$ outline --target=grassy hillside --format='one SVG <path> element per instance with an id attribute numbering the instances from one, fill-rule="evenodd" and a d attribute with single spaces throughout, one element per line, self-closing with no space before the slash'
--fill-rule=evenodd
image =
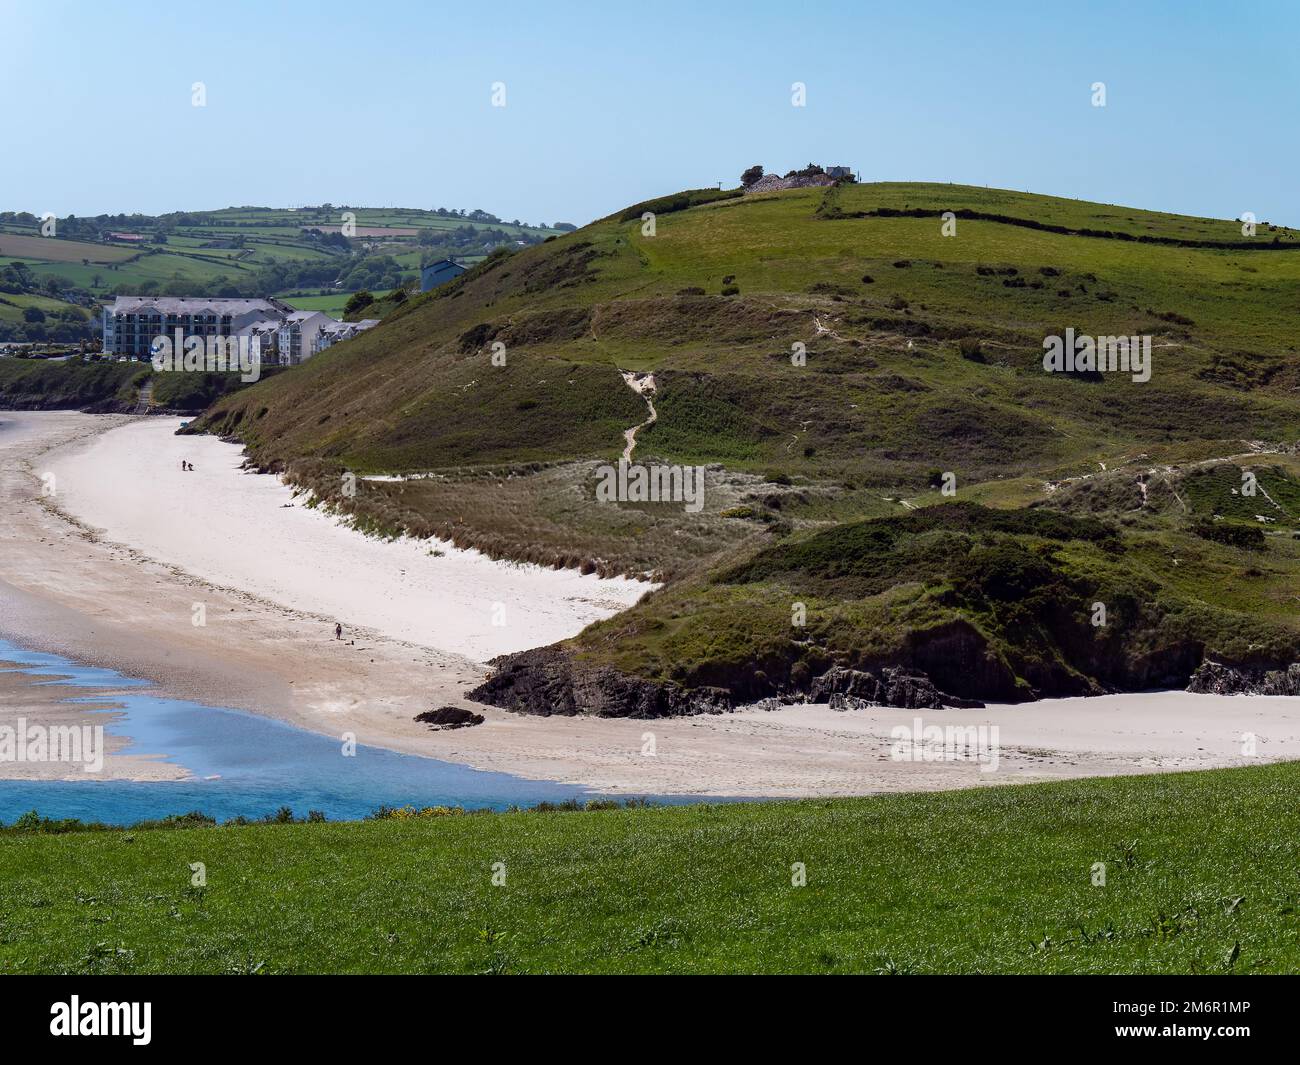
<path id="1" fill-rule="evenodd" d="M 86 362 L 80 359 L 50 360 L 3 358 L 0 362 L 0 408 L 15 410 L 62 409 L 79 409 L 134 402 L 139 381 L 149 376 L 149 367 L 136 364 L 102 361 Z"/>
<path id="2" fill-rule="evenodd" d="M 75 357 L 65 360 L 0 358 L 0 409 L 19 410 L 44 410 L 73 409 L 100 412 L 130 412 L 136 407 L 141 386 L 152 378 L 154 385 L 152 403 L 155 408 L 188 412 L 201 411 L 219 398 L 245 386 L 238 373 L 173 372 L 155 373 L 148 363 L 121 362 L 90 358 Z M 269 375 L 279 372 L 279 367 L 267 367 L 263 372 Z"/>
<path id="3" fill-rule="evenodd" d="M 273 973 L 296 972 L 577 973 L 1282 973 L 1300 970 L 1300 827 L 1294 801 L 1300 769 L 1291 765 L 862 799 L 566 812 L 431 816 L 361 823 L 126 830 L 72 836 L 7 831 L 0 840 L 0 973 Z M 205 865 L 206 886 L 191 886 L 191 862 Z M 792 886 L 793 864 L 803 863 L 807 886 Z M 504 863 L 505 884 L 493 886 L 494 863 Z M 1103 862 L 1104 887 L 1093 884 Z"/>
<path id="4" fill-rule="evenodd" d="M 811 680 L 835 665 L 870 671 L 901 665 L 927 674 L 941 691 L 982 700 L 1015 701 L 1046 695 L 1093 695 L 1106 691 L 1182 687 L 1204 657 L 1230 662 L 1289 662 L 1300 655 L 1293 590 L 1300 585 L 1300 549 L 1287 539 L 1255 548 L 1256 567 L 1243 576 L 1240 550 L 1193 535 L 1155 529 L 1122 533 L 1106 522 L 1065 518 L 1046 509 L 994 510 L 956 502 L 884 518 L 841 524 L 804 538 L 783 539 L 740 564 L 671 586 L 624 614 L 592 626 L 570 645 L 580 666 L 612 665 L 626 673 L 688 688 L 725 687 L 737 703 L 807 689 Z M 1181 557 L 1175 577 L 1168 572 L 1171 548 Z M 801 604 L 801 625 L 793 624 L 793 604 Z M 1104 624 L 1096 624 L 1098 603 L 1105 607 Z"/>
<path id="5" fill-rule="evenodd" d="M 646 433 L 645 445 L 669 460 L 701 459 L 815 475 L 921 478 L 934 464 L 974 479 L 1119 455 L 1136 446 L 1171 451 L 1210 439 L 1294 434 L 1295 308 L 1279 297 L 1300 278 L 1300 253 L 1273 252 L 1266 236 L 1256 252 L 1163 246 L 1037 231 L 1010 224 L 960 220 L 956 237 L 942 237 L 938 217 L 839 217 L 911 191 L 952 207 L 984 203 L 986 191 L 949 186 L 848 186 L 725 200 L 659 216 L 655 237 L 642 236 L 640 221 L 609 220 L 496 263 L 453 289 L 417 301 L 386 329 L 267 392 L 273 411 L 253 442 L 291 456 L 328 450 L 359 469 L 421 469 L 513 453 L 513 444 L 494 438 L 493 428 L 467 453 L 434 396 L 484 365 L 488 340 L 500 339 L 522 366 L 518 374 L 486 375 L 463 420 L 507 410 L 526 393 L 538 402 L 524 422 L 547 418 L 554 385 L 542 371 L 572 365 L 601 368 L 616 393 L 613 366 L 661 372 L 660 423 Z M 1093 334 L 1155 333 L 1158 347 L 1152 381 L 1142 386 L 1113 377 L 1094 384 L 1043 373 L 1041 338 L 1068 325 Z M 563 416 L 570 430 L 536 449 L 556 460 L 592 455 L 580 418 Z M 1002 209 L 1058 217 L 1057 200 L 1007 193 Z M 980 362 L 959 354 L 961 338 L 981 340 Z M 327 425 L 298 412 L 299 398 L 332 417 Z M 808 344 L 807 366 L 790 365 L 790 343 Z M 363 388 L 348 404 L 336 402 L 345 383 Z M 386 388 L 379 367 L 399 373 Z M 617 453 L 616 436 L 597 453 Z"/>
<path id="6" fill-rule="evenodd" d="M 998 693 L 1091 690 L 1147 678 L 1173 684 L 1207 655 L 1281 662 L 1296 654 L 1300 613 L 1294 442 L 1300 434 L 1298 307 L 1289 297 L 1300 280 L 1300 243 L 1291 231 L 1266 224 L 1246 239 L 1238 224 L 962 186 L 884 184 L 796 190 L 747 196 L 707 190 L 645 203 L 543 245 L 486 261 L 454 284 L 409 302 L 372 332 L 283 377 L 216 404 L 203 425 L 242 436 L 260 461 L 281 466 L 376 529 L 436 532 L 503 556 L 637 573 L 652 570 L 676 582 L 625 616 L 589 631 L 566 649 L 592 669 L 609 664 L 661 681 L 776 694 L 799 687 L 799 665 L 934 661 L 952 641 Z M 890 519 L 909 538 L 908 510 L 953 500 L 998 508 L 1045 507 L 1095 517 L 1107 526 L 1104 549 L 998 528 L 925 533 L 927 547 L 863 558 L 873 580 L 846 583 L 802 570 L 803 553 L 742 583 L 726 576 L 762 550 L 772 558 L 838 524 Z M 637 435 L 637 460 L 710 466 L 704 510 L 688 516 L 679 505 L 597 503 L 595 466 L 620 455 L 624 430 L 647 419 L 647 408 L 617 371 L 653 371 L 657 420 Z M 1078 376 L 1042 370 L 1043 338 L 1065 332 L 1152 337 L 1151 380 L 1115 373 Z M 1020 577 L 1065 620 L 1046 631 L 994 604 L 977 569 L 1007 561 L 1033 555 Z M 355 500 L 338 495 L 341 471 L 433 473 L 415 482 L 365 481 Z M 1116 625 L 1103 634 L 1065 634 L 1104 595 Z M 798 632 L 789 624 L 792 601 L 809 604 L 817 627 Z M 1242 495 L 1242 474 L 1255 475 L 1265 495 Z M 954 213 L 956 232 L 945 235 L 943 211 Z"/>

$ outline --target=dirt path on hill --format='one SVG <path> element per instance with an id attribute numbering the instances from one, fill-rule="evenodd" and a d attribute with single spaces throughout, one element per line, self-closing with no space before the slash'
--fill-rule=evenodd
<path id="1" fill-rule="evenodd" d="M 643 373 L 619 370 L 626 385 L 643 398 L 648 408 L 648 419 L 637 425 L 624 431 L 625 447 L 622 457 L 624 462 L 630 462 L 636 443 L 636 436 L 639 431 L 653 425 L 657 420 L 657 413 L 652 401 L 656 387 L 653 373 Z"/>

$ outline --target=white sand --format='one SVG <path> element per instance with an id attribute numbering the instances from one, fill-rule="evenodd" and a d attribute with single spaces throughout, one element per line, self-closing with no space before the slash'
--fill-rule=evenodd
<path id="1" fill-rule="evenodd" d="M 179 418 L 150 418 L 95 436 L 85 447 L 62 452 L 42 470 L 55 474 L 58 507 L 112 541 L 129 545 L 149 557 L 178 566 L 210 583 L 246 592 L 286 607 L 337 619 L 347 631 L 359 626 L 390 637 L 479 660 L 562 640 L 634 603 L 653 586 L 624 578 L 604 579 L 578 572 L 504 563 L 441 541 L 384 541 L 362 535 L 321 511 L 307 507 L 278 477 L 241 471 L 242 449 L 211 436 L 175 436 Z M 182 458 L 196 468 L 182 473 Z"/>

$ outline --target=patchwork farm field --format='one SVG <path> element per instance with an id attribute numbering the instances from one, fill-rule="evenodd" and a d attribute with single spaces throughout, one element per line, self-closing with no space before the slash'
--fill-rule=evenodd
<path id="1" fill-rule="evenodd" d="M 81 263 L 84 259 L 97 264 L 119 263 L 138 253 L 138 249 L 109 245 L 68 240 L 6 231 L 0 233 L 0 260 L 24 259 L 33 262 L 68 263 Z"/>
<path id="2" fill-rule="evenodd" d="M 111 228 L 123 232 L 137 232 L 148 238 L 137 247 L 39 236 L 38 223 L 0 222 L 0 262 L 21 261 L 41 283 L 50 278 L 98 296 L 154 285 L 192 295 L 215 295 L 224 288 L 244 290 L 264 283 L 268 267 L 319 266 L 330 277 L 316 287 L 332 286 L 338 271 L 330 273 L 331 263 L 343 269 L 348 257 L 338 247 L 321 243 L 320 235 L 340 233 L 345 209 L 355 216 L 355 244 L 373 244 L 367 254 L 391 256 L 407 279 L 416 277 L 421 259 L 430 253 L 421 235 L 492 233 L 495 239 L 538 239 L 557 234 L 558 230 L 413 209 L 340 208 L 327 210 L 242 208 L 171 215 L 162 220 L 126 218 Z M 472 242 L 455 256 L 468 264 L 480 260 L 486 249 Z M 275 285 L 262 296 L 302 290 Z M 159 224 L 166 225 L 165 243 L 156 239 Z"/>

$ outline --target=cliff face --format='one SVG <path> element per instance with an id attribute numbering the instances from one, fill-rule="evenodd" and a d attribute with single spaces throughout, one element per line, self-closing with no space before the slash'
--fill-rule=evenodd
<path id="1" fill-rule="evenodd" d="M 1291 663 L 1284 669 L 1273 669 L 1228 665 L 1213 661 L 1205 661 L 1196 671 L 1187 686 L 1188 692 L 1225 695 L 1245 694 L 1250 695 L 1276 695 L 1293 696 L 1300 695 L 1300 662 Z"/>
<path id="2" fill-rule="evenodd" d="M 797 703 L 824 703 L 839 711 L 877 706 L 920 709 L 984 706 L 983 699 L 1019 701 L 1026 696 L 991 669 L 982 678 L 976 670 L 963 681 L 948 669 L 952 691 L 938 688 L 934 678 L 914 666 L 886 665 L 864 670 L 834 664 L 804 687 L 784 686 L 755 691 L 753 669 L 738 670 L 730 685 L 686 686 L 628 675 L 608 666 L 590 666 L 560 644 L 497 659 L 495 674 L 468 695 L 476 701 L 521 713 L 542 715 L 654 718 L 726 712 L 748 703 L 768 708 Z M 1189 692 L 1224 695 L 1300 695 L 1300 661 L 1279 669 L 1228 665 L 1210 660 L 1191 666 L 1196 649 L 1181 645 L 1160 656 L 1149 656 L 1132 664 L 1124 690 L 1185 688 Z M 1031 699 L 1102 694 L 1111 689 L 1063 671 L 1055 685 L 1033 690 Z M 993 695 L 986 683 L 995 680 Z"/>
<path id="3" fill-rule="evenodd" d="M 498 672 L 469 694 L 472 699 L 514 711 L 545 716 L 586 714 L 610 717 L 652 718 L 726 712 L 748 702 L 727 688 L 710 686 L 691 688 L 629 676 L 608 667 L 587 667 L 562 648 L 557 646 L 528 651 L 499 661 Z M 813 680 L 808 692 L 786 691 L 769 695 L 756 703 L 766 708 L 801 702 L 828 703 L 832 708 L 844 710 L 875 706 L 927 709 L 984 704 L 941 692 L 926 675 L 895 667 L 885 667 L 877 672 L 835 666 Z"/>
<path id="4" fill-rule="evenodd" d="M 468 697 L 486 704 L 540 716 L 587 714 L 596 716 L 650 718 L 724 712 L 735 704 L 728 689 L 712 687 L 685 688 L 627 675 L 607 666 L 587 667 L 559 644 L 527 651 L 495 660 L 496 672 L 482 685 L 470 692 Z"/>

